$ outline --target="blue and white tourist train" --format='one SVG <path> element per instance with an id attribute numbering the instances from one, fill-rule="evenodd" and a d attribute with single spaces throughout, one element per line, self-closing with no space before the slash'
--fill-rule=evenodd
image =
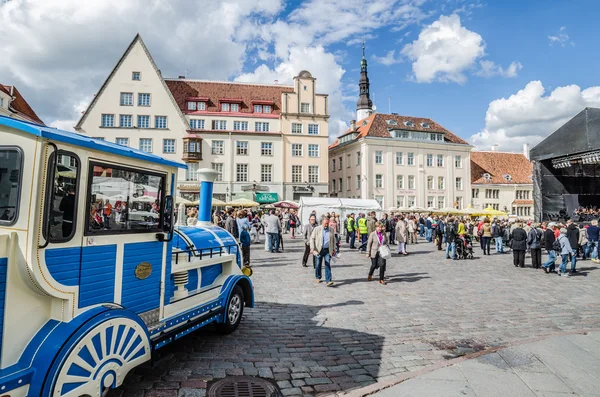
<path id="1" fill-rule="evenodd" d="M 197 227 L 174 227 L 174 192 L 178 167 L 186 166 L 144 152 L 76 134 L 0 116 L 0 397 L 97 397 L 120 385 L 130 370 L 150 359 L 152 352 L 212 322 L 224 334 L 236 330 L 245 308 L 254 306 L 253 285 L 241 270 L 241 253 L 235 238 L 226 231 L 210 224 L 212 189 L 216 174 L 211 170 L 200 170 L 201 197 Z"/>

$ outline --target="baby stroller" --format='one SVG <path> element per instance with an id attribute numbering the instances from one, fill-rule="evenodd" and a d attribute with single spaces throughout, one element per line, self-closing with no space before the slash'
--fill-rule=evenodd
<path id="1" fill-rule="evenodd" d="M 456 245 L 456 253 L 458 259 L 474 259 L 471 236 L 466 235 L 462 237 L 456 237 L 455 243 Z"/>

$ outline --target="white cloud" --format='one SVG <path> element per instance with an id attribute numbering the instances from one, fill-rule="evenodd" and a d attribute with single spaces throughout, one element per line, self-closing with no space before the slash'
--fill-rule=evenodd
<path id="1" fill-rule="evenodd" d="M 511 150 L 520 151 L 523 143 L 529 143 L 532 147 L 553 132 L 586 107 L 600 107 L 600 86 L 589 87 L 583 90 L 577 85 L 572 85 L 556 88 L 549 95 L 545 95 L 545 89 L 540 81 L 531 81 L 521 90 L 507 98 L 503 98 L 492 101 L 489 105 L 485 119 L 485 128 L 480 132 L 470 137 L 469 141 L 480 149 L 487 149 L 497 143 L 501 150 Z"/>
<path id="2" fill-rule="evenodd" d="M 562 47 L 564 47 L 566 43 L 571 43 L 569 44 L 574 45 L 574 42 L 570 41 L 569 40 L 569 36 L 566 31 L 566 27 L 562 25 L 556 35 L 548 35 L 549 43 L 550 47 L 554 44 L 558 44 Z"/>
<path id="3" fill-rule="evenodd" d="M 412 68 L 416 82 L 450 81 L 464 84 L 466 80 L 465 71 L 473 66 L 478 59 L 484 56 L 485 44 L 481 36 L 477 33 L 469 30 L 462 26 L 459 15 L 454 14 L 449 16 L 442 16 L 436 21 L 422 30 L 419 35 L 418 39 L 406 45 L 401 53 L 413 61 Z"/>
<path id="4" fill-rule="evenodd" d="M 388 66 L 402 62 L 401 58 L 396 58 L 395 55 L 395 50 L 389 50 L 385 56 L 378 56 L 374 55 L 373 54 L 372 59 L 378 63 Z"/>
<path id="5" fill-rule="evenodd" d="M 506 69 L 492 61 L 486 60 L 481 60 L 479 63 L 481 69 L 474 73 L 483 77 L 487 77 L 500 76 L 509 78 L 516 77 L 518 73 L 523 67 L 521 63 L 517 61 L 513 61 Z"/>

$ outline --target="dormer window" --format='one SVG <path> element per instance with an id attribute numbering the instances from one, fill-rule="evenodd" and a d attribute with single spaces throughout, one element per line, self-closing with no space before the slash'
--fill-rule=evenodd
<path id="1" fill-rule="evenodd" d="M 186 106 L 188 111 L 194 111 L 199 110 L 197 111 L 202 111 L 206 110 L 206 102 L 204 101 L 198 101 L 197 99 L 193 98 L 188 98 L 186 102 Z"/>
<path id="2" fill-rule="evenodd" d="M 272 107 L 269 105 L 263 105 L 263 113 L 269 113 L 269 115 L 272 111 Z"/>
<path id="3" fill-rule="evenodd" d="M 386 120 L 387 124 L 392 125 L 398 125 L 397 121 L 395 120 Z"/>
<path id="4" fill-rule="evenodd" d="M 491 175 L 488 173 L 484 173 L 483 176 L 484 180 L 489 181 L 491 180 Z"/>
<path id="5" fill-rule="evenodd" d="M 420 122 L 421 127 L 424 128 L 430 128 L 430 124 L 426 122 L 422 122 L 421 124 Z"/>
<path id="6" fill-rule="evenodd" d="M 141 73 L 139 72 L 134 72 L 136 71 L 132 72 L 132 80 L 136 81 L 140 81 L 141 79 Z"/>
<path id="7" fill-rule="evenodd" d="M 411 121 L 405 121 L 404 124 L 405 126 L 409 127 L 413 127 L 416 125 Z"/>
<path id="8" fill-rule="evenodd" d="M 191 111 L 195 111 L 197 108 L 197 102 L 189 102 L 188 101 L 187 106 L 188 104 L 187 109 Z"/>
<path id="9" fill-rule="evenodd" d="M 230 110 L 230 104 L 228 103 L 222 103 L 221 106 L 221 111 L 225 112 L 229 112 Z"/>
<path id="10" fill-rule="evenodd" d="M 511 175 L 509 174 L 504 174 L 503 176 L 506 181 L 511 181 L 512 179 Z"/>
<path id="11" fill-rule="evenodd" d="M 262 113 L 263 109 L 262 105 L 254 105 L 254 113 Z"/>

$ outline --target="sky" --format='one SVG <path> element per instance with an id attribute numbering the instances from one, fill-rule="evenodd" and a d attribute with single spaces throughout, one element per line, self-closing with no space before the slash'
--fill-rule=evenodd
<path id="1" fill-rule="evenodd" d="M 494 145 L 505 151 L 521 151 L 524 143 L 535 145 L 587 106 L 600 107 L 600 52 L 596 43 L 600 30 L 595 17 L 600 14 L 600 2 L 591 0 L 275 0 L 0 0 L 0 83 L 17 86 L 41 118 L 51 126 L 71 130 L 137 32 L 141 34 L 163 76 L 269 83 L 289 84 L 301 70 L 309 70 L 317 80 L 317 90 L 330 96 L 330 141 L 345 130 L 355 117 L 362 43 L 365 39 L 372 98 L 379 112 L 431 118 L 483 151 Z"/>

